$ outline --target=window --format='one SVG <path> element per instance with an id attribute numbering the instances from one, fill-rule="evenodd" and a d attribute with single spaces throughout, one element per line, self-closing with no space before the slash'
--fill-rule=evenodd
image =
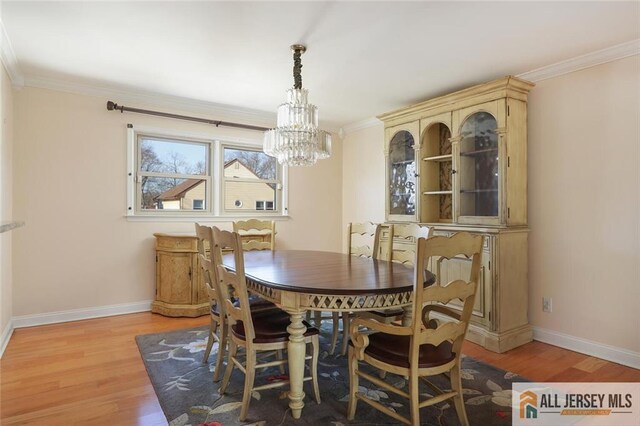
<path id="1" fill-rule="evenodd" d="M 137 173 L 137 190 L 139 202 L 139 210 L 171 210 L 175 211 L 194 210 L 202 210 L 207 199 L 207 188 L 210 182 L 209 163 L 209 156 L 210 144 L 192 141 L 162 138 L 151 136 L 139 135 L 137 139 L 138 162 Z M 200 201 L 199 208 L 196 200 Z"/>
<path id="2" fill-rule="evenodd" d="M 223 182 L 224 202 L 223 207 L 225 211 L 244 211 L 249 212 L 273 210 L 277 203 L 280 184 L 278 165 L 275 158 L 268 156 L 260 150 L 242 148 L 226 145 L 223 148 Z"/>
<path id="3" fill-rule="evenodd" d="M 283 188 L 285 169 L 279 166 L 274 158 L 263 153 L 258 142 L 252 143 L 242 142 L 234 143 L 164 134 L 154 131 L 147 132 L 129 127 L 129 166 L 128 215 L 133 216 L 169 216 L 173 215 L 248 216 L 252 214 L 286 214 L 287 210 L 283 203 L 286 199 Z"/>

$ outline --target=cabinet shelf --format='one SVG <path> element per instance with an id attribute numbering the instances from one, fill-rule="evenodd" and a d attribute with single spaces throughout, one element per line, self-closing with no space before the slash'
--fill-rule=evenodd
<path id="1" fill-rule="evenodd" d="M 423 195 L 451 195 L 453 191 L 449 190 L 447 191 L 429 191 L 423 192 Z"/>
<path id="2" fill-rule="evenodd" d="M 499 190 L 497 189 L 474 189 L 472 190 L 460 190 L 461 193 L 481 193 L 496 192 Z"/>
<path id="3" fill-rule="evenodd" d="M 448 155 L 443 155 L 428 157 L 423 158 L 423 161 L 432 161 L 439 162 L 452 161 L 452 154 L 446 154 Z"/>
<path id="4" fill-rule="evenodd" d="M 460 156 L 475 156 L 493 153 L 498 151 L 497 147 L 493 148 L 491 148 L 481 149 L 473 151 L 463 152 L 460 153 Z"/>

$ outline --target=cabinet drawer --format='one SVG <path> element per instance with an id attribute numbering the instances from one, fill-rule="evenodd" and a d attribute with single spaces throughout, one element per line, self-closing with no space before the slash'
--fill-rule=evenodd
<path id="1" fill-rule="evenodd" d="M 451 231 L 447 231 L 437 230 L 433 232 L 434 237 L 435 236 L 441 236 L 450 237 L 456 233 L 456 232 Z M 491 237 L 490 235 L 483 235 L 484 237 L 483 243 L 483 247 L 485 250 L 489 250 Z M 459 231 L 462 232 L 467 232 L 465 231 Z"/>
<path id="2" fill-rule="evenodd" d="M 175 236 L 164 236 L 160 234 L 156 234 L 156 250 L 174 251 L 197 252 L 197 241 L 196 237 L 187 236 L 183 237 Z"/>

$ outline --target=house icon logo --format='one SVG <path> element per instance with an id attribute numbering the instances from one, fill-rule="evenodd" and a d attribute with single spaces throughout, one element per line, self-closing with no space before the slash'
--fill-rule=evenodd
<path id="1" fill-rule="evenodd" d="M 525 391 L 520 394 L 520 418 L 523 419 L 533 419 L 537 418 L 538 410 L 537 411 L 538 399 L 537 394 L 531 391 Z"/>

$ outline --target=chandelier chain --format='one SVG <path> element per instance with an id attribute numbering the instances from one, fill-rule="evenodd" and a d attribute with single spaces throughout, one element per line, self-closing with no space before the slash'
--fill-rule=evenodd
<path id="1" fill-rule="evenodd" d="M 296 49 L 293 54 L 294 64 L 293 68 L 294 84 L 294 89 L 302 89 L 302 78 L 301 73 L 302 65 L 301 60 L 302 50 Z"/>

